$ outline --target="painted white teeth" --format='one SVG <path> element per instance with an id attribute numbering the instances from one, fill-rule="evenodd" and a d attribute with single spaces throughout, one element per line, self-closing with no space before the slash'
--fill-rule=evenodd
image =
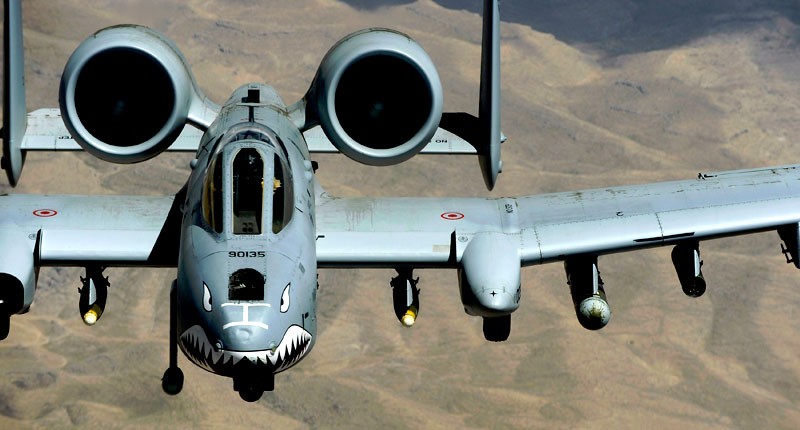
<path id="1" fill-rule="evenodd" d="M 289 327 L 278 347 L 273 350 L 252 351 L 244 352 L 238 351 L 216 350 L 211 344 L 201 326 L 195 325 L 184 332 L 180 338 L 180 343 L 187 356 L 199 366 L 214 373 L 214 368 L 228 367 L 235 366 L 244 358 L 257 365 L 267 365 L 274 368 L 275 373 L 288 368 L 299 361 L 308 351 L 313 337 L 305 329 L 296 325 Z"/>

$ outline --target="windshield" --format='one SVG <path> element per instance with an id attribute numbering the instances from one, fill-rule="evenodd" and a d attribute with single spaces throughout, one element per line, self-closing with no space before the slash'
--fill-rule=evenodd
<path id="1" fill-rule="evenodd" d="M 236 235 L 260 235 L 266 233 L 279 234 L 291 221 L 294 208 L 294 196 L 291 172 L 281 145 L 261 130 L 240 130 L 231 134 L 231 139 L 226 143 L 236 145 L 219 151 L 209 164 L 203 184 L 202 199 L 202 212 L 205 222 L 213 231 L 220 233 L 227 231 Z M 222 216 L 226 211 L 229 216 Z"/>
<path id="2" fill-rule="evenodd" d="M 202 196 L 202 210 L 205 221 L 216 233 L 221 233 L 223 229 L 222 212 L 222 152 L 218 156 L 213 159 L 206 174 Z"/>
<path id="3" fill-rule="evenodd" d="M 232 173 L 233 207 L 233 234 L 261 234 L 262 228 L 263 195 L 264 191 L 264 164 L 258 151 L 254 148 L 243 148 L 234 156 Z"/>
<path id="4" fill-rule="evenodd" d="M 292 192 L 290 172 L 282 159 L 276 153 L 274 156 L 274 168 L 273 189 L 272 232 L 278 234 L 290 221 L 294 205 Z"/>

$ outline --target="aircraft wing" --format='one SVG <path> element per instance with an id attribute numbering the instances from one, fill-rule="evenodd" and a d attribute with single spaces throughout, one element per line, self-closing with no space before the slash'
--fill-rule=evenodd
<path id="1" fill-rule="evenodd" d="M 457 267 L 470 240 L 479 233 L 499 234 L 516 246 L 522 266 L 562 260 L 572 256 L 589 255 L 595 256 L 644 248 L 778 229 L 796 260 L 798 223 L 800 219 L 800 165 L 762 169 L 703 174 L 692 180 L 498 199 L 384 198 L 330 198 L 323 194 L 318 198 L 317 217 L 317 258 L 320 267 Z M 492 249 L 485 249 L 485 258 L 493 258 Z"/>
<path id="2" fill-rule="evenodd" d="M 2 195 L 0 199 L 0 242 L 19 250 L 33 251 L 35 261 L 44 266 L 59 266 L 96 264 L 103 266 L 175 266 L 179 247 L 180 213 L 177 202 L 182 201 L 177 197 L 117 196 L 27 195 Z"/>

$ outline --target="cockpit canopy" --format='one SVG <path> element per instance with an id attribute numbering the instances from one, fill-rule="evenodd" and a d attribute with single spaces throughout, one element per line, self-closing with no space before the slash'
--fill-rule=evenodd
<path id="1" fill-rule="evenodd" d="M 233 128 L 217 142 L 218 152 L 209 164 L 204 183 L 202 199 L 203 218 L 209 229 L 217 233 L 229 232 L 235 235 L 259 235 L 270 232 L 274 234 L 280 233 L 290 221 L 294 207 L 291 174 L 282 144 L 274 134 L 259 124 L 247 123 Z"/>

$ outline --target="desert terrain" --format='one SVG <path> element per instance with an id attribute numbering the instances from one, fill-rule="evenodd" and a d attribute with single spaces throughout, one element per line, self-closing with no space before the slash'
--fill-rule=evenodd
<path id="1" fill-rule="evenodd" d="M 168 362 L 168 293 L 175 269 L 108 269 L 111 285 L 106 313 L 94 328 L 85 326 L 78 315 L 79 268 L 42 268 L 35 303 L 28 314 L 12 317 L 10 337 L 0 344 L 0 428 L 494 428 L 611 428 L 796 429 L 800 422 L 800 271 L 784 262 L 776 232 L 702 243 L 708 292 L 697 300 L 683 296 L 667 248 L 602 257 L 599 262 L 613 314 L 611 323 L 598 333 L 584 330 L 576 320 L 561 264 L 523 268 L 522 306 L 513 316 L 511 338 L 496 345 L 483 340 L 480 320 L 463 314 L 455 271 L 420 270 L 421 316 L 413 329 L 401 328 L 392 311 L 389 270 L 320 270 L 317 345 L 304 362 L 276 377 L 276 390 L 252 405 L 240 400 L 229 379 L 212 375 L 179 358 L 187 380 L 182 394 L 171 398 L 161 391 L 160 378 Z M 331 194 L 345 196 L 510 196 L 697 177 L 697 173 L 800 162 L 800 1 L 711 0 L 706 2 L 641 0 L 502 1 L 502 29 L 504 168 L 494 192 L 486 191 L 474 156 L 420 156 L 394 167 L 366 167 L 337 155 L 317 156 L 319 179 Z M 274 86 L 289 104 L 303 96 L 326 50 L 347 33 L 366 27 L 391 27 L 409 34 L 425 48 L 436 63 L 445 88 L 445 110 L 477 113 L 480 42 L 480 2 L 476 0 L 300 0 L 292 1 L 25 0 L 23 5 L 28 109 L 58 106 L 58 84 L 65 61 L 81 40 L 102 27 L 122 23 L 146 24 L 166 34 L 180 47 L 205 93 L 221 104 L 238 85 L 257 80 Z M 135 194 L 174 194 L 188 177 L 190 155 L 167 154 L 137 165 L 113 165 L 84 154 L 30 153 L 17 188 L 0 179 L 0 193 Z"/>

